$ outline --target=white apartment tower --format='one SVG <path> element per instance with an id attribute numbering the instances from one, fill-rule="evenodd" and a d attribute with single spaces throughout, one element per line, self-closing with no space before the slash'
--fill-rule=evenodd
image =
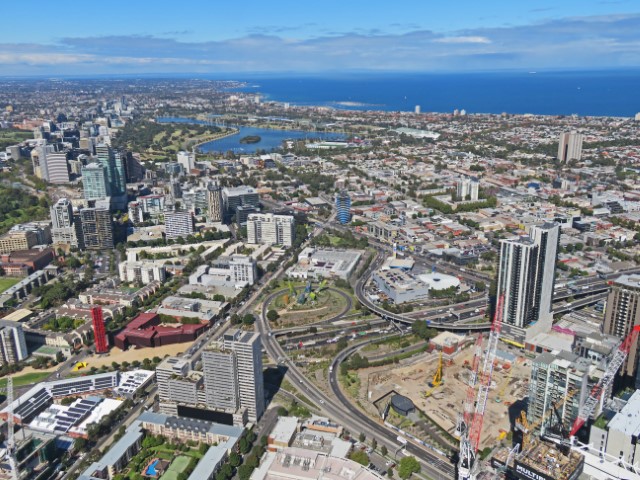
<path id="1" fill-rule="evenodd" d="M 293 216 L 268 214 L 255 214 L 249 214 L 247 222 L 247 227 L 248 243 L 253 244 L 263 244 L 280 245 L 286 247 L 291 247 L 295 238 L 295 220 Z"/>
<path id="2" fill-rule="evenodd" d="M 181 237 L 185 237 L 194 233 L 195 230 L 194 225 L 194 220 L 190 211 L 165 211 L 164 215 L 165 219 L 165 223 L 166 239 L 175 239 Z"/>
<path id="3" fill-rule="evenodd" d="M 227 410 L 246 409 L 249 420 L 255 422 L 262 416 L 265 408 L 262 359 L 262 347 L 259 332 L 236 330 L 225 333 L 218 343 L 203 351 L 203 366 L 207 404 L 210 408 Z"/>
<path id="4" fill-rule="evenodd" d="M 560 232 L 559 225 L 554 223 L 547 223 L 543 225 L 531 227 L 529 237 L 501 240 L 501 246 L 498 275 L 497 298 L 503 297 L 502 316 L 504 335 L 520 342 L 538 333 L 548 331 L 552 325 L 552 299 L 554 287 L 555 265 Z M 528 328 L 526 334 L 524 328 Z"/>
<path id="5" fill-rule="evenodd" d="M 474 177 L 470 178 L 466 178 L 462 179 L 457 182 L 457 196 L 460 200 L 464 200 L 477 201 L 479 197 L 479 181 Z"/>
<path id="6" fill-rule="evenodd" d="M 50 209 L 51 220 L 52 224 L 52 231 L 51 229 L 53 243 L 58 244 L 64 244 L 81 249 L 84 248 L 83 236 L 80 221 L 78 216 L 74 214 L 71 202 L 66 198 L 60 198 Z"/>
<path id="7" fill-rule="evenodd" d="M 566 162 L 570 160 L 580 160 L 582 151 L 583 138 L 582 134 L 575 132 L 567 132 L 560 135 L 557 159 L 561 162 Z"/>

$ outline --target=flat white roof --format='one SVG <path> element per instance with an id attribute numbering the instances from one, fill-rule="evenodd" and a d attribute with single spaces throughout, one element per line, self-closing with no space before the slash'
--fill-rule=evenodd
<path id="1" fill-rule="evenodd" d="M 636 390 L 621 411 L 614 416 L 609 423 L 609 430 L 615 430 L 621 432 L 630 437 L 640 435 L 640 390 Z"/>

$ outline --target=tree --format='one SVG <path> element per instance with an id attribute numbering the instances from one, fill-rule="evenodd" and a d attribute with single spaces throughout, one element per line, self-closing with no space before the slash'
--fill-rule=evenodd
<path id="1" fill-rule="evenodd" d="M 244 464 L 249 466 L 253 468 L 255 468 L 259 465 L 259 461 L 256 455 L 251 454 L 246 457 L 244 461 Z"/>
<path id="2" fill-rule="evenodd" d="M 354 461 L 364 466 L 368 466 L 369 464 L 369 458 L 365 451 L 359 450 L 355 450 L 350 454 L 349 458 Z"/>
<path id="3" fill-rule="evenodd" d="M 239 441 L 238 446 L 241 453 L 245 454 L 249 452 L 251 448 L 251 444 L 248 442 L 246 438 L 242 437 Z"/>
<path id="4" fill-rule="evenodd" d="M 366 438 L 365 434 L 361 432 L 359 435 L 359 440 L 360 442 L 364 442 Z"/>
<path id="5" fill-rule="evenodd" d="M 78 452 L 82 451 L 85 449 L 87 445 L 87 441 L 83 438 L 79 437 L 75 439 L 74 444 L 74 450 Z"/>
<path id="6" fill-rule="evenodd" d="M 238 476 L 240 480 L 249 480 L 254 469 L 254 468 L 251 467 L 247 465 L 241 465 L 238 469 Z"/>
<path id="7" fill-rule="evenodd" d="M 240 455 L 236 452 L 232 452 L 229 456 L 228 462 L 233 468 L 237 468 L 240 464 L 241 463 L 241 459 Z"/>
<path id="8" fill-rule="evenodd" d="M 279 317 L 279 315 L 277 311 L 273 309 L 272 309 L 267 312 L 267 319 L 272 322 L 277 320 Z"/>
<path id="9" fill-rule="evenodd" d="M 371 446 L 374 450 L 377 449 L 377 441 L 374 437 L 371 442 Z"/>
<path id="10" fill-rule="evenodd" d="M 382 445 L 380 451 L 382 456 L 386 456 L 388 453 L 387 447 L 384 445 Z"/>
<path id="11" fill-rule="evenodd" d="M 255 318 L 253 314 L 249 313 L 247 314 L 245 314 L 242 318 L 242 324 L 246 326 L 250 326 L 254 324 L 255 322 Z"/>
<path id="12" fill-rule="evenodd" d="M 401 479 L 407 479 L 414 473 L 418 473 L 421 469 L 420 465 L 414 456 L 406 456 L 401 459 L 399 463 L 398 469 L 398 473 Z"/>
<path id="13" fill-rule="evenodd" d="M 289 412 L 288 411 L 285 407 L 280 406 L 277 411 L 278 416 L 287 416 Z"/>

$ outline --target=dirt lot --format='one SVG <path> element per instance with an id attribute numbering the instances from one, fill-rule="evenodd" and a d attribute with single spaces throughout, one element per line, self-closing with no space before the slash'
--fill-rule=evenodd
<path id="1" fill-rule="evenodd" d="M 136 360 L 141 362 L 146 358 L 152 359 L 155 356 L 162 358 L 166 355 L 177 355 L 186 351 L 191 345 L 191 343 L 179 343 L 156 348 L 150 348 L 132 349 L 123 351 L 115 347 L 111 349 L 110 353 L 104 356 L 95 357 L 91 357 L 87 360 L 89 368 L 95 366 L 97 369 L 104 365 L 110 366 L 112 362 L 121 363 L 125 361 L 130 363 Z"/>
<path id="2" fill-rule="evenodd" d="M 443 373 L 444 385 L 437 387 L 427 399 L 424 394 L 431 389 L 427 383 L 432 379 L 438 365 L 438 356 L 434 354 L 424 354 L 411 358 L 407 363 L 390 370 L 386 367 L 373 369 L 359 370 L 361 384 L 359 395 L 360 401 L 373 413 L 375 409 L 371 402 L 393 390 L 412 399 L 415 405 L 453 436 L 455 430 L 458 412 L 460 412 L 467 392 L 467 383 L 470 370 L 464 366 L 465 361 L 472 363 L 473 349 L 467 348 L 454 357 L 451 364 L 444 363 Z M 517 357 L 509 369 L 504 369 L 502 360 L 494 368 L 493 381 L 486 408 L 480 446 L 492 445 L 496 443 L 501 430 L 509 431 L 510 427 L 508 408 L 512 403 L 526 397 L 530 367 L 523 357 Z M 367 386 L 371 394 L 369 403 L 362 401 L 367 397 Z M 501 344 L 500 348 L 506 350 L 506 346 Z M 517 351 L 508 351 L 515 355 Z M 501 401 L 495 402 L 498 397 Z"/>

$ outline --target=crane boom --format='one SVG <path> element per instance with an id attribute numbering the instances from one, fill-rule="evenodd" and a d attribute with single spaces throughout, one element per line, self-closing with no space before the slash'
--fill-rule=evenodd
<path id="1" fill-rule="evenodd" d="M 502 316 L 502 307 L 504 298 L 501 294 L 498 300 L 489 338 L 487 349 L 483 363 L 483 368 L 480 376 L 477 375 L 482 339 L 480 335 L 476 345 L 476 355 L 472 369 L 472 374 L 465 404 L 463 428 L 461 430 L 459 459 L 458 466 L 458 480 L 468 480 L 474 478 L 477 467 L 476 461 L 485 408 L 491 381 L 494 362 L 501 328 Z M 479 377 L 480 385 L 474 411 L 473 407 L 474 387 Z"/>
<path id="2" fill-rule="evenodd" d="M 640 325 L 635 325 L 618 348 L 614 353 L 602 377 L 592 389 L 588 397 L 581 407 L 577 417 L 571 429 L 570 436 L 573 437 L 588 420 L 595 410 L 599 402 L 604 391 L 606 391 L 613 382 L 615 376 L 629 354 L 631 346 L 637 338 L 640 329 Z"/>
<path id="3" fill-rule="evenodd" d="M 503 296 L 498 299 L 496 310 L 489 337 L 486 353 L 484 359 L 475 411 L 470 428 L 469 439 L 476 454 L 479 448 L 480 437 L 488 395 L 491 385 L 493 369 L 501 329 Z"/>
<path id="4" fill-rule="evenodd" d="M 482 333 L 479 333 L 475 346 L 473 361 L 471 365 L 470 377 L 465 401 L 463 414 L 464 428 L 468 428 L 471 422 L 473 414 L 475 395 L 476 395 L 475 388 L 477 383 L 479 363 L 482 352 L 482 345 L 483 337 Z"/>

